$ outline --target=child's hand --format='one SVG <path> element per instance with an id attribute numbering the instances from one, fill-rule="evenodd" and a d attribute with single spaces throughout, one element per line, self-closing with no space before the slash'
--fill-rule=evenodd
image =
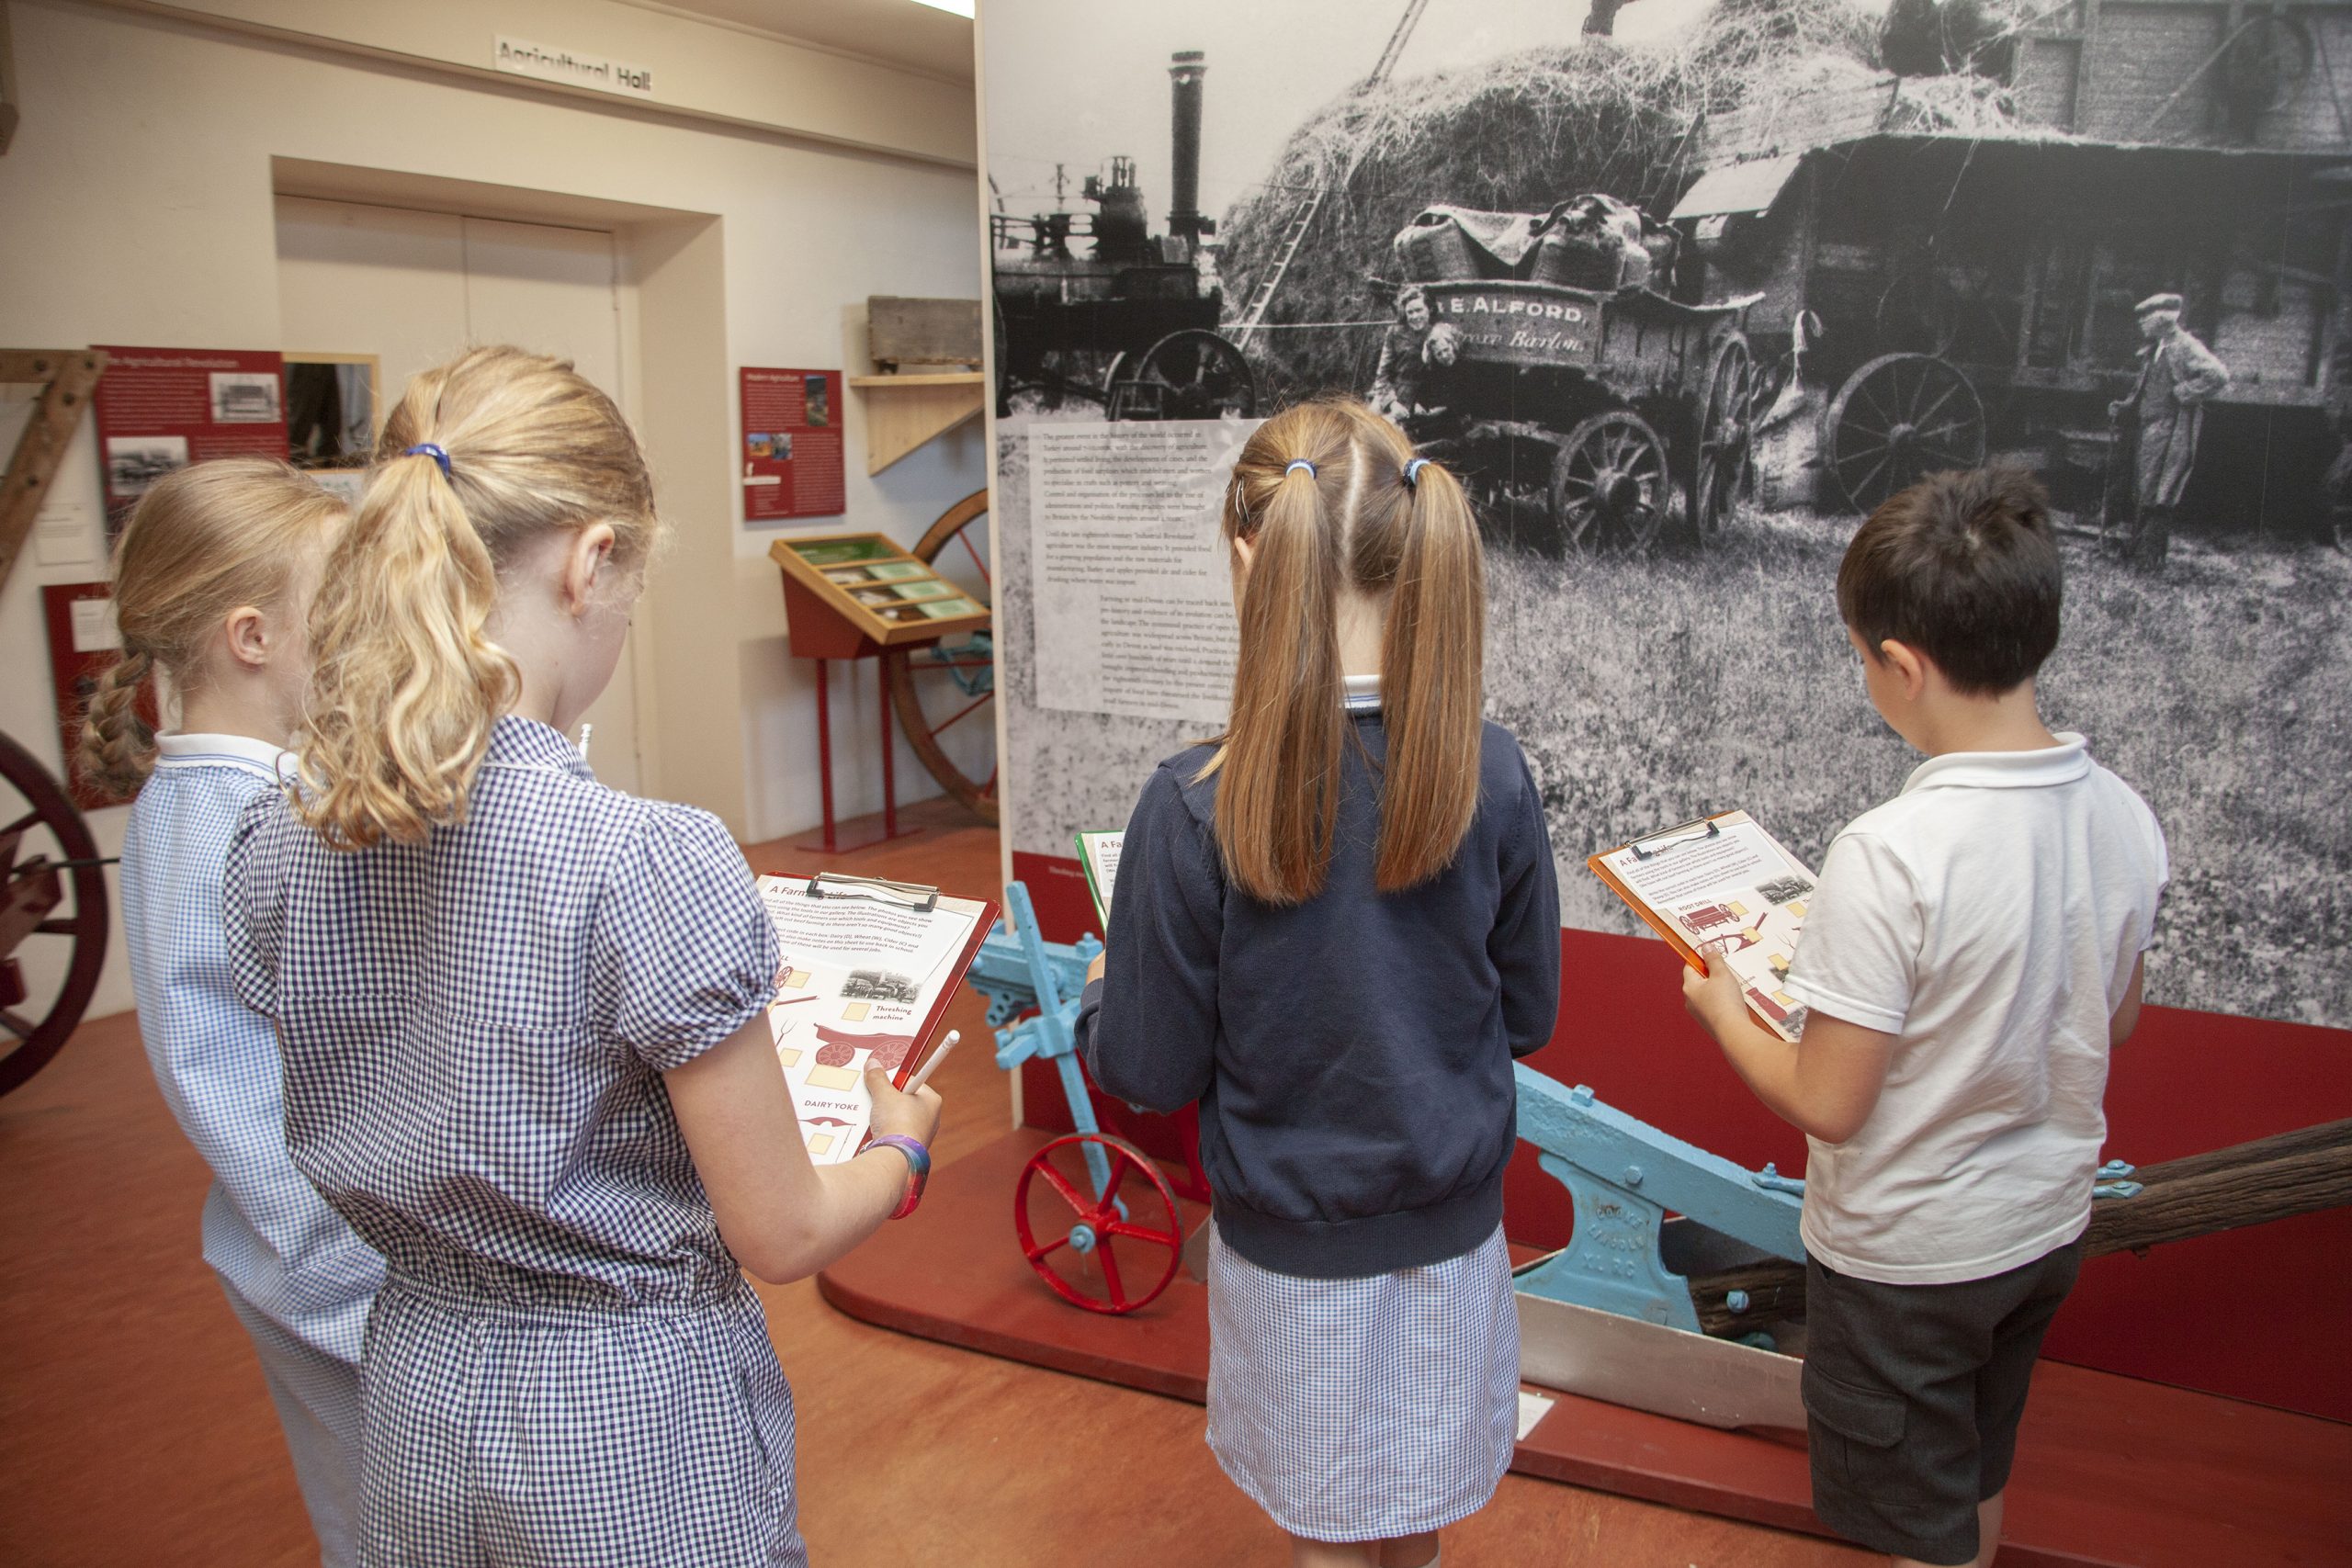
<path id="1" fill-rule="evenodd" d="M 937 1090 L 926 1084 L 909 1095 L 895 1089 L 889 1073 L 878 1068 L 868 1068 L 865 1079 L 872 1102 L 872 1130 L 875 1136 L 896 1135 L 910 1137 L 928 1147 L 935 1132 L 944 1103 Z"/>
<path id="2" fill-rule="evenodd" d="M 1107 950 L 1096 954 L 1090 964 L 1085 976 L 1090 983 L 1102 978 L 1105 971 L 1107 960 Z"/>
<path id="3" fill-rule="evenodd" d="M 1745 1013 L 1747 1004 L 1727 960 L 1718 956 L 1704 975 L 1685 964 L 1681 978 L 1684 1002 L 1690 1014 L 1720 1040 L 1728 1022 L 1737 1022 Z"/>

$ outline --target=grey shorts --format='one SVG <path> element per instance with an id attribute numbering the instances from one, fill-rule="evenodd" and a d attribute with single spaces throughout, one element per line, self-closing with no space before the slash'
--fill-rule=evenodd
<path id="1" fill-rule="evenodd" d="M 1967 1564 L 1979 1549 L 1976 1505 L 2006 1488 L 2035 1359 L 2052 1317 L 2075 1284 L 2083 1256 L 2079 1239 L 2024 1266 L 1984 1279 L 1947 1284 L 1901 1285 L 1853 1279 L 1807 1258 L 1806 1355 L 1803 1373 L 1815 1514 L 1833 1530 L 1875 1550 L 1931 1563 Z"/>

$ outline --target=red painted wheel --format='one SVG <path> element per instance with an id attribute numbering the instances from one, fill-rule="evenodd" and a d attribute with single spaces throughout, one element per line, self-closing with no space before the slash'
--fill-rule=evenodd
<path id="1" fill-rule="evenodd" d="M 108 907 L 101 860 L 84 819 L 62 787 L 27 750 L 0 736 L 0 1096 L 21 1086 L 52 1058 L 75 1028 L 97 984 L 107 947 Z"/>
<path id="2" fill-rule="evenodd" d="M 1063 1299 L 1085 1310 L 1110 1314 L 1132 1313 L 1154 1301 L 1174 1277 L 1185 1241 L 1175 1195 L 1155 1164 L 1129 1143 L 1095 1134 L 1072 1134 L 1049 1143 L 1028 1160 L 1016 1187 L 1013 1222 L 1022 1250 L 1035 1271 Z M 1090 1146 L 1107 1161 L 1108 1181 L 1097 1198 L 1085 1158 Z M 1136 1195 L 1132 1204 L 1120 1201 L 1123 1185 Z M 1149 1280 L 1140 1291 L 1129 1283 L 1130 1271 L 1135 1281 Z"/>

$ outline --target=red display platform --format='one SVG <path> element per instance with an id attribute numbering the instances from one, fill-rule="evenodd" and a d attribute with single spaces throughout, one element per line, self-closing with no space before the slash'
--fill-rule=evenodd
<path id="1" fill-rule="evenodd" d="M 2011 1487 L 2002 1568 L 2209 1568 L 2352 1562 L 2352 1426 L 2045 1360 L 2039 1371 Z M 850 1316 L 911 1335 L 1197 1403 L 1204 1399 L 1209 1342 L 1204 1290 L 1182 1273 L 1151 1306 L 1124 1319 L 1080 1312 L 1052 1296 L 1015 1250 L 1011 1209 L 1020 1168 L 1051 1134 L 1022 1129 L 941 1169 L 917 1215 L 889 1226 L 819 1278 L 824 1299 Z M 1513 1469 L 1533 1475 L 1791 1529 L 1826 1534 L 1809 1510 L 1806 1456 L 1795 1437 L 1724 1432 L 1564 1394 L 1518 1450 Z"/>

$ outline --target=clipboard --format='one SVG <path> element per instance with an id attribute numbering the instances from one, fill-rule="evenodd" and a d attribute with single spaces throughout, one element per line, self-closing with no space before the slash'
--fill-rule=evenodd
<path id="1" fill-rule="evenodd" d="M 1115 874 L 1123 847 L 1124 830 L 1084 830 L 1074 835 L 1079 856 L 1103 934 L 1108 936 L 1108 919 L 1115 881 Z"/>
<path id="2" fill-rule="evenodd" d="M 1691 967 L 1704 976 L 1717 960 L 1729 964 L 1753 1015 L 1769 1032 L 1793 1043 L 1803 1032 L 1804 1009 L 1782 988 L 1818 876 L 1744 810 L 1733 810 L 1675 825 L 1588 857 L 1588 867 Z M 1676 867 L 1702 855 L 1710 857 L 1711 876 L 1676 879 Z"/>
<path id="3" fill-rule="evenodd" d="M 1000 914 L 993 900 L 956 898 L 928 885 L 827 872 L 811 876 L 764 876 L 758 879 L 763 907 L 776 926 L 785 962 L 766 1017 L 812 1161 L 830 1165 L 854 1156 L 870 1135 L 870 1105 L 865 1099 L 863 1074 L 869 1066 L 885 1066 L 901 1090 L 930 1055 L 946 1010 Z M 817 905 L 854 905 L 870 910 L 900 946 L 861 947 L 855 924 L 832 932 L 803 912 Z M 944 916 L 969 923 L 961 932 L 944 933 L 944 945 L 926 946 L 922 931 Z"/>

